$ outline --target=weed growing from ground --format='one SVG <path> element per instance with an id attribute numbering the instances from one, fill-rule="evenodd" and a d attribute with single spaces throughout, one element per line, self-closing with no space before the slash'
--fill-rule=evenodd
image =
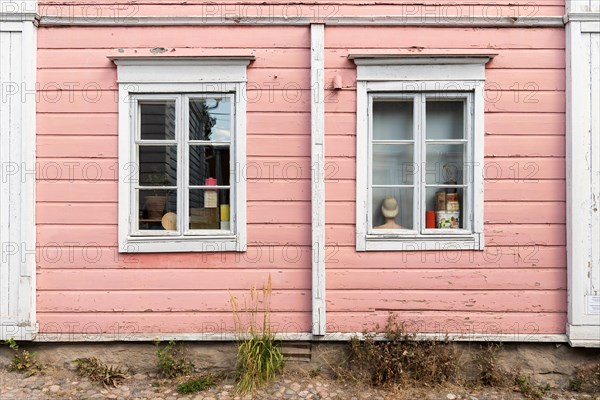
<path id="1" fill-rule="evenodd" d="M 551 386 L 549 384 L 543 385 L 536 385 L 531 383 L 528 377 L 523 376 L 516 374 L 514 378 L 515 387 L 517 391 L 521 392 L 526 398 L 530 398 L 539 399 L 543 397 L 547 392 L 551 390 Z"/>
<path id="2" fill-rule="evenodd" d="M 347 367 L 337 368 L 336 373 L 341 378 L 370 383 L 375 386 L 391 384 L 405 384 L 416 383 L 427 386 L 453 382 L 457 379 L 459 367 L 459 359 L 455 346 L 446 340 L 416 340 L 416 335 L 407 333 L 404 324 L 398 321 L 396 315 L 390 314 L 385 329 L 384 340 L 378 340 L 375 334 L 365 333 L 362 340 L 354 336 L 350 343 L 350 354 Z"/>
<path id="3" fill-rule="evenodd" d="M 215 379 L 211 376 L 204 376 L 206 377 L 194 378 L 186 381 L 182 383 L 177 386 L 176 391 L 181 394 L 189 394 L 198 392 L 206 389 L 211 386 L 215 385 Z"/>
<path id="4" fill-rule="evenodd" d="M 190 361 L 188 359 L 183 348 L 177 344 L 174 340 L 170 340 L 164 347 L 161 347 L 159 342 L 156 343 L 156 353 L 158 366 L 163 376 L 167 378 L 173 378 L 179 376 L 191 374 L 194 370 L 194 364 Z"/>
<path id="5" fill-rule="evenodd" d="M 106 387 L 111 386 L 116 387 L 123 381 L 128 378 L 128 374 L 118 367 L 108 365 L 104 363 L 96 358 L 92 357 L 93 358 L 81 358 L 74 361 L 77 368 L 77 373 L 81 376 L 86 377 L 92 381 L 101 383 Z"/>
<path id="6" fill-rule="evenodd" d="M 474 363 L 478 371 L 478 383 L 485 386 L 496 387 L 502 387 L 507 385 L 509 381 L 509 376 L 498 364 L 498 355 L 504 347 L 499 343 L 488 343 L 486 347 L 480 347 L 480 350 L 474 355 Z"/>
<path id="7" fill-rule="evenodd" d="M 244 311 L 249 320 L 247 326 L 243 323 L 236 297 L 230 296 L 236 331 L 240 335 L 236 363 L 236 392 L 243 394 L 253 393 L 260 387 L 273 381 L 278 373 L 283 369 L 284 361 L 279 341 L 275 340 L 275 336 L 271 329 L 270 316 L 270 305 L 272 290 L 271 275 L 260 293 L 254 286 L 251 290 L 249 303 L 244 304 Z M 257 324 L 257 318 L 262 312 L 262 326 Z M 262 302 L 262 309 L 259 308 Z"/>
<path id="8" fill-rule="evenodd" d="M 29 351 L 20 349 L 18 345 L 14 339 L 11 338 L 2 342 L 3 344 L 8 345 L 11 350 L 13 350 L 14 354 L 9 366 L 7 370 L 23 373 L 29 376 L 33 375 L 40 371 L 42 371 L 44 367 L 38 362 L 36 353 L 30 353 Z"/>
<path id="9" fill-rule="evenodd" d="M 585 363 L 577 367 L 573 376 L 569 383 L 569 388 L 574 391 L 592 393 L 600 393 L 600 362 Z"/>

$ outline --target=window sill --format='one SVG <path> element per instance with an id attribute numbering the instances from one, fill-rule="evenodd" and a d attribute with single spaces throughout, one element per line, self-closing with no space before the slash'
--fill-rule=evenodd
<path id="1" fill-rule="evenodd" d="M 240 242 L 236 236 L 205 236 L 168 238 L 168 237 L 130 237 L 119 246 L 119 253 L 158 253 L 181 252 L 238 252 L 245 251 L 245 244 Z"/>
<path id="2" fill-rule="evenodd" d="M 357 235 L 356 248 L 357 251 L 444 251 L 467 250 L 484 250 L 484 244 L 483 234 L 476 233 L 474 234 L 436 235 L 368 235 Z"/>

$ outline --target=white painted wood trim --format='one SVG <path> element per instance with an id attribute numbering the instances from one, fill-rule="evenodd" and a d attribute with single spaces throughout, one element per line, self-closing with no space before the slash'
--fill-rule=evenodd
<path id="1" fill-rule="evenodd" d="M 96 334 L 95 333 L 83 334 L 68 333 L 39 333 L 32 339 L 36 342 L 66 342 L 70 343 L 89 342 L 110 342 L 114 341 L 137 342 L 166 341 L 172 340 L 181 341 L 197 341 L 234 342 L 240 339 L 239 333 L 134 333 L 124 332 Z M 568 342 L 566 334 L 529 334 L 525 333 L 503 334 L 485 334 L 470 332 L 460 333 L 450 333 L 446 336 L 445 331 L 440 333 L 416 334 L 415 340 L 430 340 L 434 339 L 443 340 L 447 337 L 449 341 L 464 342 L 487 342 L 491 341 L 498 342 L 546 343 L 564 343 Z M 292 332 L 288 333 L 275 333 L 275 339 L 285 341 L 309 341 L 332 342 L 346 342 L 355 337 L 362 339 L 366 338 L 363 332 L 348 333 L 344 332 L 334 332 L 323 335 L 317 335 L 302 332 L 298 333 Z M 379 334 L 375 336 L 375 340 L 382 341 L 386 340 L 385 335 Z"/>
<path id="2" fill-rule="evenodd" d="M 566 158 L 567 169 L 566 182 L 567 227 L 568 322 L 567 333 L 571 345 L 600 347 L 600 315 L 587 315 L 586 304 L 586 295 L 590 291 L 592 267 L 599 268 L 597 256 L 600 251 L 600 244 L 593 230 L 598 229 L 598 202 L 593 179 L 599 172 L 593 164 L 594 156 L 593 149 L 597 144 L 597 134 L 592 132 L 598 130 L 599 118 L 597 111 L 592 110 L 593 82 L 592 75 L 598 72 L 591 72 L 592 35 L 600 35 L 597 30 L 590 34 L 588 27 L 584 33 L 584 24 L 600 24 L 596 22 L 581 22 L 596 18 L 600 21 L 600 13 L 575 13 L 569 15 L 566 31 Z"/>
<path id="3" fill-rule="evenodd" d="M 6 22 L 30 22 L 37 26 L 39 21 L 39 17 L 36 12 L 2 12 L 0 9 L 0 21 L 3 25 Z M 15 4 L 19 4 L 16 1 Z"/>
<path id="4" fill-rule="evenodd" d="M 600 33 L 600 19 L 596 20 L 598 21 L 587 21 L 581 22 L 581 32 L 584 33 Z"/>
<path id="5" fill-rule="evenodd" d="M 367 82 L 361 81 L 356 81 L 356 88 L 357 103 L 356 118 L 356 183 L 356 251 L 367 251 L 367 242 L 368 220 L 367 215 L 368 211 L 368 172 L 366 166 L 368 163 L 368 147 L 369 105 L 367 86 Z"/>
<path id="6" fill-rule="evenodd" d="M 122 59 L 111 55 L 110 59 L 118 66 L 118 82 L 135 84 L 154 83 L 163 84 L 194 83 L 218 84 L 239 83 L 246 82 L 246 69 L 253 57 L 234 56 L 230 59 L 222 57 L 194 58 L 190 57 L 180 58 L 175 57 L 162 59 L 143 57 L 136 58 L 128 57 Z"/>
<path id="7" fill-rule="evenodd" d="M 8 67 L 18 87 L 17 92 L 3 100 L 5 105 L 10 105 L 9 119 L 0 120 L 0 132 L 8 137 L 3 137 L 3 156 L 10 157 L 3 160 L 3 187 L 7 189 L 2 203 L 3 226 L 2 249 L 3 264 L 5 258 L 12 277 L 17 276 L 19 280 L 10 287 L 15 305 L 13 320 L 0 320 L 0 339 L 13 338 L 19 340 L 30 340 L 37 330 L 36 319 L 36 246 L 35 208 L 36 123 L 36 102 L 35 89 L 36 85 L 37 35 L 36 24 L 24 19 L 25 22 L 2 24 L 2 33 L 10 35 L 17 32 L 21 41 L 15 40 L 13 44 L 19 51 L 12 54 L 11 60 L 12 64 Z"/>
<path id="8" fill-rule="evenodd" d="M 567 335 L 569 344 L 574 347 L 590 347 L 595 348 L 600 347 L 600 325 L 575 325 L 567 324 Z"/>
<path id="9" fill-rule="evenodd" d="M 326 323 L 325 248 L 325 143 L 325 94 L 324 89 L 325 61 L 324 24 L 312 24 L 311 29 L 311 159 L 312 178 L 311 182 L 312 234 L 312 334 L 321 336 L 325 335 Z"/>
<path id="10" fill-rule="evenodd" d="M 45 26 L 165 26 L 176 26 L 187 25 L 198 26 L 233 25 L 237 26 L 244 25 L 268 25 L 275 26 L 280 25 L 305 26 L 317 23 L 333 26 L 432 26 L 455 27 L 558 27 L 563 26 L 563 17 L 545 16 L 540 17 L 522 16 L 517 18 L 505 17 L 490 18 L 482 16 L 444 17 L 433 15 L 368 16 L 333 16 L 315 21 L 313 17 L 261 16 L 176 16 L 125 16 L 116 18 L 112 16 L 95 16 L 91 18 L 80 16 L 64 16 L 42 15 L 40 19 L 40 25 Z"/>
<path id="11" fill-rule="evenodd" d="M 127 253 L 150 252 L 197 252 L 246 251 L 247 242 L 246 217 L 246 181 L 237 173 L 246 169 L 246 67 L 253 57 L 233 55 L 231 59 L 221 56 L 198 59 L 191 57 L 172 59 L 156 59 L 144 57 L 111 58 L 117 65 L 119 85 L 119 173 L 118 235 L 119 252 Z M 234 162 L 233 172 L 241 179 L 232 179 L 236 184 L 231 190 L 234 205 L 231 213 L 234 235 L 175 236 L 175 237 L 150 235 L 146 236 L 134 236 L 132 229 L 133 197 L 130 183 L 126 181 L 127 175 L 131 172 L 130 163 L 136 160 L 134 141 L 132 136 L 136 130 L 132 116 L 138 113 L 132 108 L 137 104 L 133 97 L 138 93 L 155 94 L 165 96 L 174 95 L 178 96 L 193 93 L 227 93 L 231 95 L 235 112 L 235 126 L 232 147 Z M 182 103 L 178 99 L 179 109 Z"/>
<path id="12" fill-rule="evenodd" d="M 600 11 L 600 4 L 594 4 L 598 2 L 595 0 L 565 0 L 565 7 L 568 14 L 584 13 L 591 11 Z M 597 10 L 593 10 L 592 5 L 596 5 Z"/>
<path id="13" fill-rule="evenodd" d="M 600 12 L 570 12 L 564 17 L 565 24 L 571 22 L 595 22 L 600 23 Z"/>

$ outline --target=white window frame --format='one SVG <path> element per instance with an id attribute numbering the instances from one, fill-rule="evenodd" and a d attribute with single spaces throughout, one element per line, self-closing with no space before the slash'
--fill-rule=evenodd
<path id="1" fill-rule="evenodd" d="M 197 57 L 175 58 L 117 57 L 111 58 L 118 68 L 119 98 L 119 214 L 118 220 L 119 252 L 127 253 L 148 252 L 199 252 L 246 251 L 246 185 L 240 174 L 246 166 L 246 68 L 253 57 L 241 56 L 237 57 Z M 176 100 L 176 134 L 178 159 L 177 190 L 179 195 L 188 189 L 189 172 L 185 170 L 189 162 L 186 149 L 189 145 L 185 132 L 187 128 L 186 115 L 189 99 L 201 97 L 227 97 L 231 99 L 232 109 L 232 134 L 230 146 L 230 231 L 210 230 L 190 230 L 187 225 L 188 217 L 185 211 L 178 213 L 177 231 L 151 232 L 138 229 L 138 200 L 136 195 L 137 175 L 132 176 L 131 165 L 137 162 L 136 142 L 139 134 L 139 100 Z M 187 196 L 177 196 L 178 210 L 187 210 Z"/>
<path id="2" fill-rule="evenodd" d="M 484 127 L 484 95 L 485 65 L 492 55 L 412 56 L 380 56 L 355 54 L 349 56 L 357 64 L 357 156 L 356 197 L 356 251 L 466 250 L 482 250 L 484 246 L 483 221 L 483 180 L 484 153 L 483 149 Z M 465 228 L 457 230 L 423 230 L 425 204 L 416 204 L 425 200 L 419 193 L 425 186 L 425 173 L 419 174 L 420 181 L 415 183 L 413 216 L 415 223 L 414 230 L 389 230 L 373 232 L 370 225 L 371 195 L 370 175 L 371 167 L 371 149 L 372 99 L 386 96 L 399 97 L 416 96 L 414 125 L 421 131 L 425 97 L 442 95 L 464 96 L 466 104 L 466 112 L 471 113 L 470 117 L 465 119 L 467 146 L 464 163 L 469 170 L 464 170 L 463 176 L 471 181 L 466 190 L 463 212 Z M 425 159 L 423 154 L 425 139 L 418 143 L 415 131 L 415 151 L 419 151 L 421 160 Z M 419 164 L 419 170 L 425 167 Z"/>

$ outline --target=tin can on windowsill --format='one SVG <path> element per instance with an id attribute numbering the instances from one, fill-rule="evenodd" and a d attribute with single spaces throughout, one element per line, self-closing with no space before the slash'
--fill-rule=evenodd
<path id="1" fill-rule="evenodd" d="M 436 211 L 436 227 L 439 229 L 460 229 L 460 212 L 442 211 Z"/>

